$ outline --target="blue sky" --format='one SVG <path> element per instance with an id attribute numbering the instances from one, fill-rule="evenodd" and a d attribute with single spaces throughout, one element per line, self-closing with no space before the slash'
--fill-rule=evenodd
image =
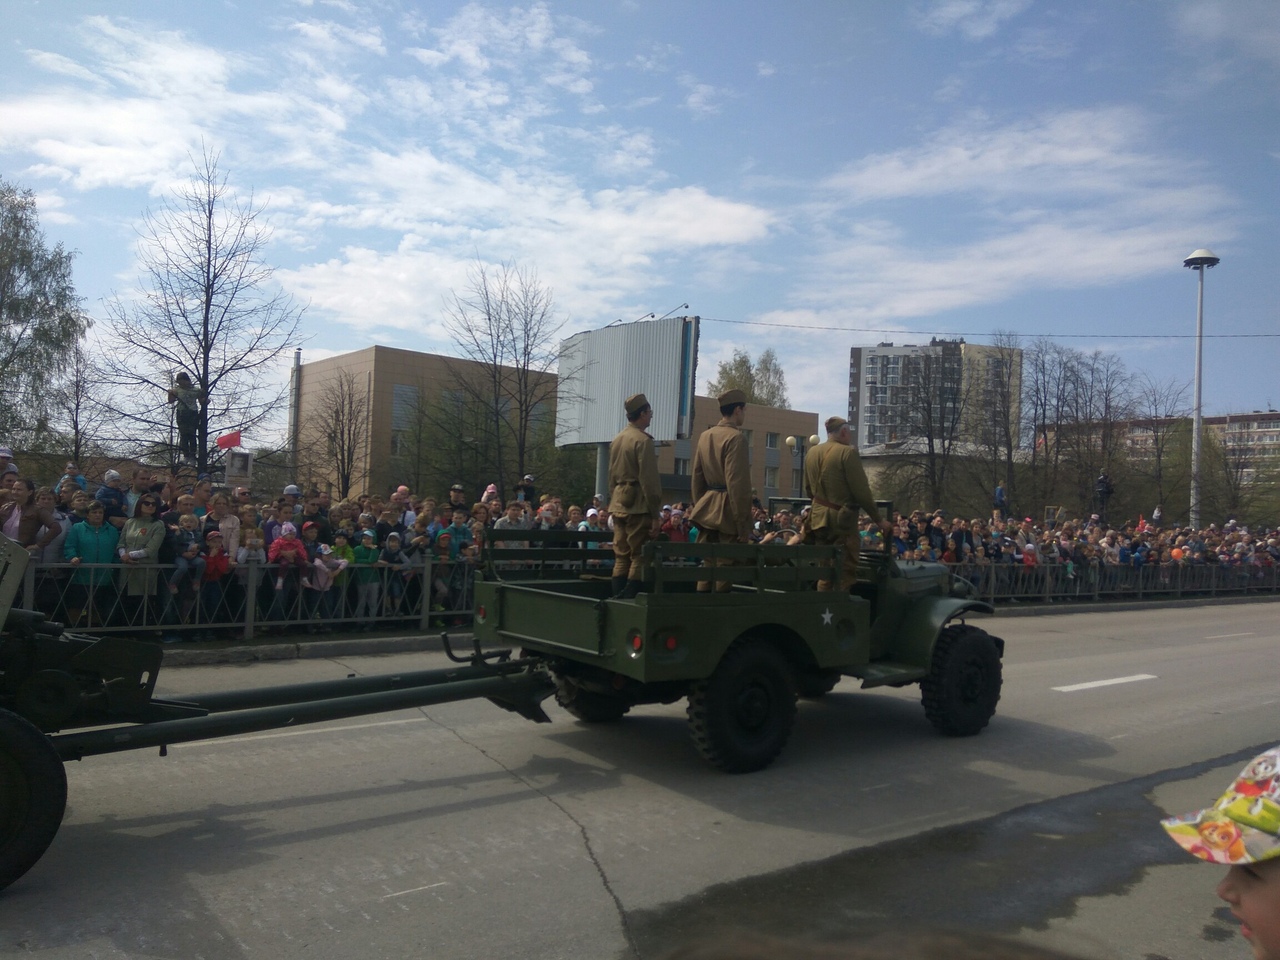
<path id="1" fill-rule="evenodd" d="M 1207 276 L 1206 333 L 1205 363 L 1206 414 L 1280 406 L 1276 337 L 1277 332 L 1280 8 L 1273 0 L 1174 2 L 987 0 L 734 2 L 573 0 L 510 4 L 333 0 L 202 3 L 0 0 L 5 49 L 0 61 L 0 176 L 36 191 L 47 236 L 78 251 L 76 283 L 91 312 L 135 284 L 135 224 L 185 175 L 203 142 L 218 150 L 236 189 L 268 204 L 277 282 L 307 305 L 305 355 L 322 357 L 375 343 L 451 353 L 441 329 L 442 305 L 475 258 L 518 261 L 552 289 L 568 333 L 687 304 L 702 318 L 700 386 L 735 347 L 779 352 L 794 406 L 827 415 L 845 410 L 849 346 L 949 334 L 983 342 L 995 330 L 1068 336 L 1069 346 L 1119 352 L 1132 370 L 1191 381 L 1196 277 L 1180 263 L 1194 248 L 1210 246 L 1224 261 Z"/>

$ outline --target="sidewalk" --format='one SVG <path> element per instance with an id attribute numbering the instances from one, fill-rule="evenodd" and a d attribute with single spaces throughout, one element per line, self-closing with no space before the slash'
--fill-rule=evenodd
<path id="1" fill-rule="evenodd" d="M 422 634 L 389 633 L 385 635 L 354 634 L 321 640 L 301 636 L 295 641 L 265 640 L 260 643 L 237 641 L 218 641 L 165 646 L 163 666 L 170 667 L 239 663 L 259 661 L 357 656 L 424 651 L 440 652 L 443 648 L 439 631 Z M 1103 602 L 1082 601 L 1004 603 L 998 606 L 993 619 L 1078 613 L 1094 613 L 1166 608 L 1170 606 L 1216 606 L 1246 603 L 1280 602 L 1280 597 L 1268 595 L 1237 596 Z M 448 631 L 457 653 L 470 648 L 471 630 L 465 626 Z"/>

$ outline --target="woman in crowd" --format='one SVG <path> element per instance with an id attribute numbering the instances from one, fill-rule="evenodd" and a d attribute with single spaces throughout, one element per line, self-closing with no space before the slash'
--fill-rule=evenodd
<path id="1" fill-rule="evenodd" d="M 87 505 L 85 522 L 73 524 L 64 543 L 64 558 L 77 568 L 72 577 L 71 595 L 68 599 L 68 613 L 71 626 L 78 625 L 82 615 L 88 614 L 88 626 L 104 625 L 113 607 L 115 590 L 112 571 L 89 565 L 115 563 L 119 531 L 105 521 L 106 508 L 102 502 L 94 500 Z"/>
<path id="2" fill-rule="evenodd" d="M 136 624 L 145 623 L 154 618 L 148 616 L 147 606 L 155 593 L 157 580 L 157 568 L 160 549 L 167 533 L 165 525 L 158 517 L 159 500 L 155 494 L 147 493 L 140 496 L 134 507 L 133 515 L 126 520 L 118 541 L 117 554 L 125 569 L 121 590 L 130 622 Z"/>
<path id="3" fill-rule="evenodd" d="M 28 478 L 18 478 L 11 486 L 8 501 L 0 505 L 0 532 L 17 542 L 35 556 L 51 544 L 61 531 L 61 525 L 54 515 L 50 503 L 42 507 L 35 502 L 36 484 Z"/>

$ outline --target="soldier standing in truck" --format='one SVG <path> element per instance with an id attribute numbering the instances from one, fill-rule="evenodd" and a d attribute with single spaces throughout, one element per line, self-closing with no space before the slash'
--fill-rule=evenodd
<path id="1" fill-rule="evenodd" d="M 643 393 L 626 398 L 625 409 L 628 423 L 611 442 L 609 456 L 609 486 L 611 493 L 609 510 L 614 519 L 614 566 L 612 579 L 613 597 L 619 599 L 634 597 L 643 584 L 645 573 L 642 551 L 644 544 L 658 535 L 661 524 L 661 485 L 653 439 L 646 431 L 652 419 L 653 410 Z"/>
<path id="2" fill-rule="evenodd" d="M 856 581 L 860 547 L 857 510 L 863 509 L 886 534 L 893 532 L 891 522 L 880 515 L 857 451 L 852 447 L 849 423 L 843 418 L 834 415 L 824 422 L 828 440 L 809 451 L 805 461 L 805 486 L 813 504 L 808 524 L 816 544 L 842 545 L 845 549 L 839 587 L 844 592 Z M 818 581 L 818 590 L 833 590 L 831 581 Z"/>
<path id="3" fill-rule="evenodd" d="M 691 491 L 694 502 L 690 521 L 699 529 L 699 542 L 716 543 L 750 543 L 752 519 L 752 496 L 747 445 L 741 427 L 745 417 L 746 393 L 734 388 L 717 397 L 721 415 L 720 421 L 702 433 L 698 440 L 692 466 Z M 731 590 L 731 581 L 725 580 L 714 583 L 717 593 Z M 698 581 L 698 592 L 711 592 L 712 581 Z M 728 565 L 730 561 L 721 559 L 713 565 Z"/>

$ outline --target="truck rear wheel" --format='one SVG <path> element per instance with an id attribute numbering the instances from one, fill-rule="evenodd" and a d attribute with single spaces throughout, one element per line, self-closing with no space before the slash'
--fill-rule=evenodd
<path id="1" fill-rule="evenodd" d="M 717 768 L 730 773 L 754 772 L 768 766 L 782 750 L 791 732 L 796 712 L 796 693 L 794 676 L 790 664 L 776 647 L 764 640 L 748 639 L 739 641 L 730 647 L 709 679 L 693 685 L 688 696 L 688 716 L 695 745 L 704 758 Z"/>
<path id="2" fill-rule="evenodd" d="M 0 708 L 0 889 L 5 888 L 25 874 L 44 854 L 59 829 L 65 810 L 67 795 L 67 782 L 63 762 L 46 736 L 34 726 L 16 714 Z"/>
<path id="3" fill-rule="evenodd" d="M 1000 651 L 996 641 L 984 630 L 964 624 L 945 627 L 936 641 L 929 674 L 921 683 L 922 699 L 927 717 L 937 730 L 950 736 L 970 736 L 980 732 L 994 715 L 1000 696 L 1002 680 Z"/>
<path id="4" fill-rule="evenodd" d="M 605 723 L 619 721 L 629 710 L 631 705 L 621 697 L 584 689 L 574 678 L 556 676 L 555 700 L 558 704 L 577 719 L 587 723 Z"/>

